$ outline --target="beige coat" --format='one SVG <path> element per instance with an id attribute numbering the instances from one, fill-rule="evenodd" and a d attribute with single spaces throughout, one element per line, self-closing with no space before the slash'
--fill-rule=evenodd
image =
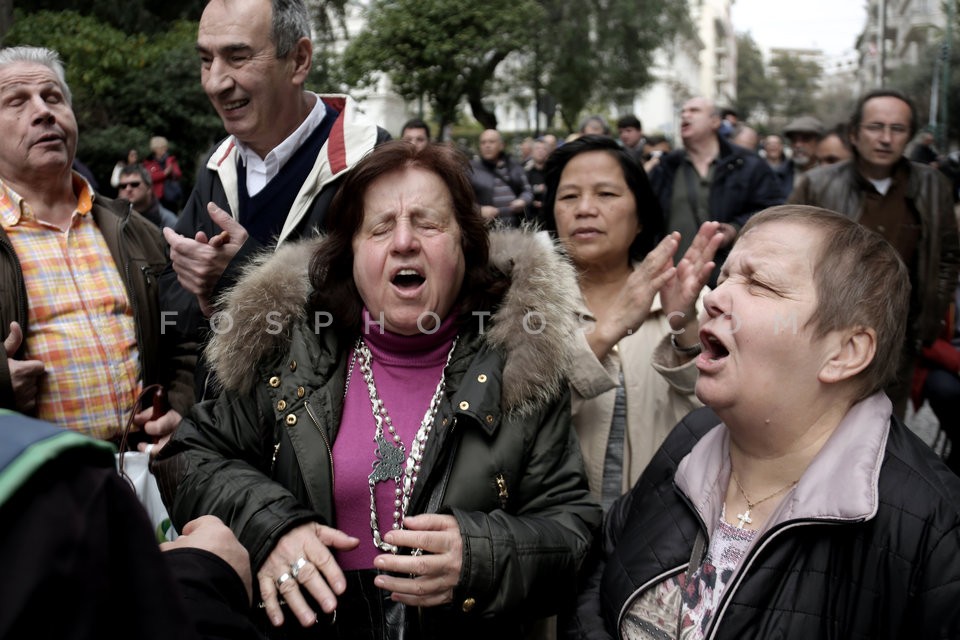
<path id="1" fill-rule="evenodd" d="M 577 332 L 573 367 L 569 373 L 572 395 L 572 412 L 574 425 L 579 437 L 590 489 L 596 499 L 600 499 L 604 461 L 614 408 L 616 391 L 621 369 L 624 377 L 626 408 L 625 450 L 623 457 L 623 493 L 631 488 L 671 429 L 690 411 L 702 405 L 693 393 L 698 372 L 692 358 L 684 364 L 670 344 L 669 324 L 657 294 L 653 302 L 650 315 L 637 331 L 621 340 L 601 363 L 587 344 L 584 332 Z M 584 331 L 590 331 L 596 320 L 581 302 Z M 702 310 L 702 299 L 705 289 L 698 303 L 698 312 Z"/>

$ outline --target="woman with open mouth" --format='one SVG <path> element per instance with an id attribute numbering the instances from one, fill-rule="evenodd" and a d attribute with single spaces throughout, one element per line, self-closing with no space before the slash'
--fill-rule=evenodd
<path id="1" fill-rule="evenodd" d="M 487 232 L 474 199 L 466 159 L 451 147 L 396 141 L 379 146 L 349 172 L 330 207 L 326 237 L 280 249 L 254 266 L 219 306 L 232 320 L 231 329 L 214 336 L 207 354 L 225 388 L 219 399 L 196 406 L 155 464 L 176 525 L 202 514 L 217 514 L 249 549 L 268 637 L 363 639 L 517 638 L 574 599 L 577 572 L 600 522 L 600 508 L 591 500 L 570 424 L 566 341 L 576 328 L 574 269 L 531 231 Z"/>
<path id="2" fill-rule="evenodd" d="M 892 413 L 892 404 L 882 390 L 896 371 L 908 313 L 909 278 L 896 250 L 879 235 L 839 214 L 814 207 L 787 205 L 760 212 L 745 225 L 722 270 L 718 287 L 706 296 L 696 392 L 706 406 L 691 413 L 670 434 L 632 491 L 613 506 L 605 523 L 602 554 L 581 597 L 572 633 L 573 637 L 842 639 L 960 638 L 960 479 Z"/>

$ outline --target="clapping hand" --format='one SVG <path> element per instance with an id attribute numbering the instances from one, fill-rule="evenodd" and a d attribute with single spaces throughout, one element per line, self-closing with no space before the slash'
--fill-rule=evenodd
<path id="1" fill-rule="evenodd" d="M 721 222 L 709 221 L 702 224 L 690 246 L 677 266 L 674 274 L 660 290 L 661 303 L 673 330 L 681 331 L 692 326 L 695 333 L 697 329 L 696 303 L 703 288 L 708 281 L 715 264 L 713 260 L 717 251 L 725 240 L 725 236 L 721 228 Z"/>
<path id="2" fill-rule="evenodd" d="M 212 202 L 206 205 L 211 218 L 223 231 L 209 239 L 203 231 L 198 231 L 193 239 L 177 234 L 172 228 L 163 228 L 163 234 L 170 247 L 170 257 L 174 270 L 182 287 L 197 296 L 201 311 L 208 318 L 213 312 L 211 297 L 220 278 L 233 258 L 247 240 L 248 234 L 244 227 L 225 211 Z"/>

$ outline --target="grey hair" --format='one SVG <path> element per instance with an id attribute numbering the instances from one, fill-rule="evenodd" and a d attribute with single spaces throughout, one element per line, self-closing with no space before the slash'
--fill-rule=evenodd
<path id="1" fill-rule="evenodd" d="M 271 0 L 273 14 L 272 23 L 272 39 L 275 45 L 277 58 L 284 58 L 293 50 L 300 38 L 310 38 L 310 22 L 308 12 L 304 0 Z"/>
<path id="2" fill-rule="evenodd" d="M 19 46 L 15 47 L 8 47 L 0 49 L 0 68 L 19 63 L 31 63 L 40 64 L 47 67 L 53 71 L 57 78 L 67 103 L 72 105 L 72 95 L 66 80 L 64 68 L 58 53 L 51 49 L 29 46 Z"/>

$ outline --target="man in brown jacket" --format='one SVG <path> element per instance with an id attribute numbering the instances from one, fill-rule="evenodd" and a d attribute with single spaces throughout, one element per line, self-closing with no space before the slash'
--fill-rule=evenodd
<path id="1" fill-rule="evenodd" d="M 904 149 L 917 130 L 916 111 L 909 99 L 899 92 L 882 89 L 870 92 L 860 99 L 850 122 L 850 136 L 853 153 L 852 160 L 814 169 L 800 177 L 789 199 L 790 203 L 815 205 L 840 212 L 883 235 L 898 251 L 909 269 L 912 287 L 906 341 L 897 382 L 887 391 L 899 415 L 903 415 L 909 395 L 916 355 L 939 335 L 949 304 L 956 290 L 960 247 L 949 181 L 932 167 L 911 162 L 904 157 Z"/>
<path id="2" fill-rule="evenodd" d="M 55 51 L 33 47 L 0 49 L 0 146 L 0 323 L 5 341 L 0 357 L 0 408 L 25 412 L 98 438 L 116 439 L 143 387 L 156 382 L 167 391 L 171 409 L 161 401 L 138 412 L 134 422 L 157 440 L 172 432 L 194 399 L 189 356 L 178 357 L 178 344 L 164 342 L 175 334 L 164 330 L 158 302 L 157 278 L 166 264 L 165 245 L 158 229 L 123 201 L 113 201 L 94 193 L 88 182 L 71 170 L 77 143 L 77 125 L 63 68 Z"/>

